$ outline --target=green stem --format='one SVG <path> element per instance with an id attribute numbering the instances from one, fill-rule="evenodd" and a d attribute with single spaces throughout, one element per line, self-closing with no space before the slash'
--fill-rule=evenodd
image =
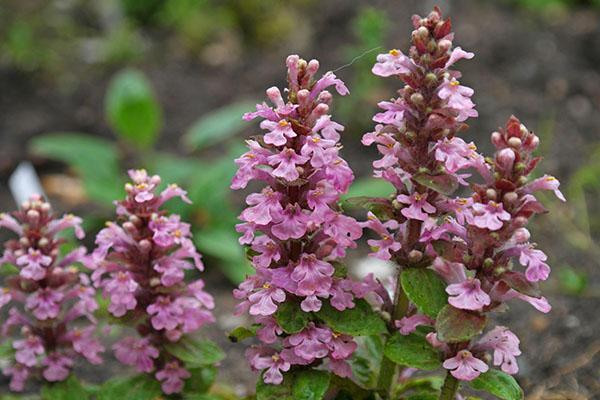
<path id="1" fill-rule="evenodd" d="M 439 400 L 454 400 L 459 386 L 459 381 L 450 374 L 448 371 L 442 387 L 440 395 Z"/>

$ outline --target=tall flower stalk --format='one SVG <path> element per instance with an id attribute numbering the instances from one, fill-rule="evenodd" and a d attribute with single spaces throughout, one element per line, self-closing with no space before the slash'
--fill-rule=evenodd
<path id="1" fill-rule="evenodd" d="M 379 375 L 378 390 L 385 399 L 391 396 L 397 383 L 395 366 L 435 369 L 436 352 L 449 372 L 440 396 L 445 399 L 453 399 L 459 385 L 456 380 L 473 381 L 479 378 L 473 385 L 481 389 L 481 380 L 493 379 L 497 374 L 489 369 L 486 353 L 493 353 L 492 364 L 508 374 L 515 374 L 518 370 L 515 356 L 521 354 L 518 337 L 504 327 L 495 327 L 478 339 L 487 326 L 487 316 L 491 311 L 504 309 L 506 300 L 517 298 L 527 301 L 544 313 L 551 309 L 535 283 L 547 278 L 550 270 L 545 262 L 546 256 L 529 241 L 529 233 L 525 227 L 530 217 L 545 210 L 531 193 L 541 189 L 554 190 L 559 198 L 564 199 L 558 190 L 558 180 L 548 176 L 531 181 L 529 176 L 540 159 L 532 156 L 540 140 L 512 116 L 505 128 L 492 134 L 492 141 L 497 149 L 493 159 L 486 159 L 476 151 L 476 146 L 461 139 L 458 134 L 467 128 L 465 120 L 477 116 L 472 89 L 460 84 L 461 73 L 454 69 L 457 61 L 472 58 L 473 54 L 454 46 L 450 20 L 444 20 L 437 7 L 427 17 L 413 16 L 412 46 L 407 54 L 395 49 L 378 56 L 372 73 L 385 77 L 394 76 L 404 83 L 397 98 L 379 103 L 382 111 L 374 116 L 375 130 L 363 136 L 363 145 L 376 145 L 382 158 L 373 163 L 375 177 L 387 180 L 396 190 L 389 199 L 371 199 L 365 202 L 372 210 L 363 226 L 370 228 L 378 238 L 369 240 L 374 257 L 395 262 L 398 266 L 394 299 L 387 310 L 391 316 L 386 349 Z M 424 347 L 423 354 L 412 359 L 406 356 L 410 340 L 420 342 Z M 469 197 L 457 198 L 452 195 L 461 186 L 469 186 L 473 192 Z M 468 183 L 474 170 L 484 183 Z M 527 269 L 523 273 L 515 266 L 514 259 Z M 415 370 L 409 369 L 402 374 L 404 380 Z M 428 364 L 423 361 L 429 354 L 432 358 Z"/>
<path id="2" fill-rule="evenodd" d="M 238 170 L 232 182 L 232 189 L 242 189 L 251 181 L 258 181 L 262 188 L 246 198 L 247 208 L 242 212 L 237 230 L 243 234 L 239 243 L 246 245 L 256 274 L 247 278 L 233 294 L 240 302 L 236 313 L 248 312 L 254 318 L 257 337 L 261 343 L 250 348 L 246 353 L 252 368 L 263 371 L 262 378 L 266 384 L 282 384 L 285 372 L 319 366 L 323 363 L 338 376 L 347 377 L 352 374 L 348 361 L 357 345 L 352 335 L 331 323 L 331 315 L 355 308 L 358 301 L 379 286 L 371 277 L 360 283 L 349 279 L 340 261 L 348 249 L 356 247 L 356 241 L 362 234 L 361 226 L 354 219 L 343 214 L 337 204 L 341 194 L 346 192 L 354 177 L 346 161 L 340 157 L 340 133 L 345 128 L 332 120 L 329 112 L 332 96 L 327 88 L 333 86 L 340 95 L 348 95 L 348 89 L 332 72 L 316 77 L 319 64 L 316 60 L 306 61 L 293 54 L 286 60 L 288 85 L 285 101 L 278 87 L 271 87 L 265 92 L 273 105 L 257 104 L 255 112 L 244 114 L 245 120 L 261 117 L 260 127 L 267 132 L 247 141 L 249 151 L 236 160 Z"/>
<path id="3" fill-rule="evenodd" d="M 98 307 L 88 276 L 79 267 L 87 260 L 85 247 L 78 247 L 62 256 L 60 247 L 67 242 L 62 232 L 73 227 L 78 240 L 84 237 L 80 218 L 69 214 L 59 218 L 55 216 L 49 203 L 40 196 L 32 196 L 28 201 L 24 202 L 18 211 L 8 214 L 0 214 L 0 226 L 15 233 L 19 237 L 6 242 L 3 256 L 0 260 L 0 267 L 4 268 L 10 265 L 16 267 L 16 272 L 5 279 L 5 287 L 0 288 L 0 308 L 9 307 L 7 318 L 2 320 L 1 341 L 10 346 L 13 352 L 8 365 L 3 368 L 4 374 L 11 377 L 10 390 L 23 391 L 28 378 L 41 376 L 47 382 L 57 382 L 67 379 L 77 359 L 82 358 L 93 364 L 100 364 L 102 360 L 99 354 L 105 349 L 95 337 L 96 323 L 93 313 Z"/>
<path id="4" fill-rule="evenodd" d="M 121 363 L 132 366 L 140 373 L 152 373 L 161 384 L 164 394 L 180 393 L 184 387 L 184 381 L 193 375 L 186 365 L 189 357 L 193 357 L 192 349 L 178 350 L 177 346 L 185 343 L 186 337 L 195 333 L 204 325 L 214 322 L 214 317 L 210 310 L 214 307 L 214 300 L 204 289 L 203 279 L 186 279 L 186 271 L 203 270 L 201 257 L 191 240 L 190 225 L 181 221 L 178 215 L 169 213 L 162 208 L 164 203 L 175 196 L 190 203 L 184 190 L 173 184 L 159 192 L 160 177 L 148 175 L 145 170 L 130 170 L 129 175 L 133 182 L 126 185 L 127 196 L 125 200 L 116 202 L 117 221 L 107 223 L 96 239 L 96 248 L 93 253 L 94 272 L 91 276 L 95 286 L 101 288 L 104 296 L 108 301 L 108 311 L 123 324 L 134 328 L 138 332 L 120 339 L 113 347 L 115 356 Z"/>

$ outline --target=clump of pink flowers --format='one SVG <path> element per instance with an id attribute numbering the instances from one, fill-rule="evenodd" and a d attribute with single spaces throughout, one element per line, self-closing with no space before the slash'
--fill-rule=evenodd
<path id="1" fill-rule="evenodd" d="M 0 260 L 0 268 L 9 264 L 15 266 L 19 272 L 4 279 L 5 287 L 0 288 L 0 309 L 8 307 L 8 317 L 2 320 L 1 341 L 8 341 L 14 351 L 13 356 L 3 370 L 4 374 L 11 377 L 10 390 L 23 391 L 28 378 L 35 377 L 51 382 L 63 381 L 68 377 L 77 359 L 81 357 L 94 365 L 103 362 L 99 354 L 105 349 L 95 337 L 96 323 L 93 313 L 98 307 L 95 298 L 95 290 L 91 287 L 89 278 L 79 267 L 85 262 L 86 252 L 85 247 L 78 247 L 66 254 L 61 256 L 61 246 L 67 242 L 62 236 L 62 232 L 73 227 L 78 240 L 84 237 L 80 218 L 69 214 L 59 218 L 55 216 L 49 203 L 40 196 L 34 196 L 24 202 L 19 210 L 10 214 L 0 214 L 0 226 L 15 233 L 19 237 L 6 242 L 3 256 Z"/>
<path id="2" fill-rule="evenodd" d="M 474 54 L 454 46 L 450 20 L 444 20 L 437 7 L 426 17 L 413 16 L 412 45 L 407 55 L 396 49 L 378 56 L 372 73 L 381 76 L 398 78 L 404 85 L 398 92 L 398 98 L 378 103 L 382 111 L 374 116 L 375 130 L 363 136 L 364 145 L 376 145 L 382 157 L 373 163 L 375 177 L 388 181 L 397 191 L 388 199 L 376 199 L 388 211 L 377 216 L 371 212 L 365 226 L 371 229 L 377 238 L 368 241 L 376 258 L 394 261 L 400 266 L 394 304 L 389 310 L 393 324 L 402 335 L 413 334 L 420 325 L 428 326 L 427 342 L 442 353 L 443 367 L 450 371 L 442 392 L 442 398 L 453 399 L 456 388 L 451 379 L 472 381 L 490 369 L 486 353 L 492 354 L 491 363 L 510 375 L 518 371 L 516 356 L 520 355 L 519 340 L 507 327 L 497 326 L 478 339 L 487 324 L 487 313 L 505 308 L 505 301 L 516 298 L 526 301 L 542 312 L 548 312 L 551 308 L 535 284 L 547 278 L 551 269 L 545 263 L 547 256 L 532 243 L 526 226 L 531 216 L 546 211 L 533 194 L 536 190 L 552 190 L 563 201 L 556 178 L 546 176 L 531 180 L 530 174 L 540 159 L 531 155 L 539 143 L 538 137 L 512 116 L 504 127 L 490 137 L 496 149 L 493 159 L 485 159 L 472 144 L 456 136 L 467 127 L 464 121 L 478 115 L 472 100 L 473 90 L 460 82 L 461 73 L 453 68 L 460 59 L 472 59 Z M 434 313 L 425 313 L 424 301 L 403 290 L 412 283 L 401 279 L 401 273 L 411 269 L 424 269 L 435 272 L 444 282 L 448 305 Z M 453 198 L 453 193 L 461 186 L 471 187 L 472 196 Z M 385 392 L 392 381 L 392 377 L 380 387 Z M 479 181 L 469 179 L 475 170 L 479 176 Z"/>
<path id="3" fill-rule="evenodd" d="M 120 319 L 137 330 L 137 334 L 129 335 L 119 340 L 113 347 L 116 358 L 124 364 L 132 366 L 140 373 L 153 373 L 156 379 L 161 382 L 164 394 L 179 393 L 183 388 L 184 381 L 191 376 L 182 361 L 164 348 L 167 344 L 180 342 L 185 336 L 196 332 L 203 326 L 215 321 L 210 310 L 214 307 L 214 300 L 204 289 L 203 279 L 186 279 L 185 271 L 204 270 L 201 258 L 191 239 L 190 225 L 181 221 L 179 215 L 171 214 L 162 209 L 164 203 L 176 196 L 189 203 L 185 191 L 176 185 L 170 185 L 160 192 L 161 177 L 148 175 L 145 170 L 130 170 L 129 175 L 132 182 L 126 185 L 127 198 L 116 203 L 117 221 L 107 223 L 96 239 L 96 248 L 92 254 L 94 269 L 92 279 L 95 286 L 102 289 L 102 293 L 108 301 L 108 311 L 116 318 Z"/>
<path id="4" fill-rule="evenodd" d="M 333 95 L 327 90 L 331 86 L 341 95 L 348 95 L 348 89 L 331 71 L 317 78 L 319 64 L 317 60 L 305 61 L 294 54 L 286 59 L 288 84 L 285 101 L 278 87 L 270 87 L 265 93 L 273 105 L 257 104 L 256 111 L 243 115 L 246 120 L 261 118 L 260 127 L 266 132 L 247 142 L 249 151 L 236 160 L 238 170 L 233 179 L 232 189 L 244 189 L 250 181 L 259 181 L 263 188 L 246 198 L 247 207 L 239 217 L 243 222 L 235 228 L 243 234 L 239 243 L 249 246 L 249 252 L 256 274 L 247 278 L 233 294 L 240 302 L 236 313 L 249 312 L 258 326 L 257 336 L 262 343 L 247 350 L 247 356 L 253 368 L 263 371 L 264 383 L 280 384 L 286 371 L 293 366 L 318 365 L 327 359 L 329 368 L 337 375 L 345 377 L 352 375 L 348 361 L 357 346 L 352 336 L 336 332 L 318 317 L 318 312 L 325 306 L 341 311 L 355 307 L 355 299 L 364 297 L 379 286 L 371 277 L 361 282 L 351 281 L 336 261 L 345 256 L 347 248 L 354 248 L 362 233 L 361 225 L 352 218 L 343 214 L 337 204 L 341 194 L 345 193 L 354 178 L 352 170 L 340 155 L 340 135 L 344 127 L 332 120 L 329 111 Z M 283 305 L 303 315 L 304 323 L 297 329 L 291 330 L 279 322 L 278 313 Z"/>

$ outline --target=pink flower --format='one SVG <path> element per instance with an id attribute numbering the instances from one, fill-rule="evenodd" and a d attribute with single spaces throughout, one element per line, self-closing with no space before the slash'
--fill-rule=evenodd
<path id="1" fill-rule="evenodd" d="M 271 344 L 277 341 L 279 335 L 283 334 L 283 329 L 279 326 L 277 322 L 273 317 L 269 316 L 268 317 L 258 316 L 255 320 L 263 326 L 257 330 L 257 336 L 259 340 L 266 344 Z"/>
<path id="2" fill-rule="evenodd" d="M 452 139 L 445 138 L 438 142 L 435 147 L 435 159 L 438 161 L 443 162 L 446 169 L 449 173 L 453 174 L 462 169 L 469 168 L 482 161 L 482 156 L 476 152 L 477 148 L 472 142 L 467 144 L 463 139 L 456 137 L 450 138 Z"/>
<path id="3" fill-rule="evenodd" d="M 48 267 L 52 262 L 52 257 L 43 254 L 40 250 L 29 248 L 28 253 L 17 258 L 16 262 L 18 266 L 25 267 L 20 271 L 20 275 L 25 279 L 40 280 L 44 278 L 46 274 L 46 269 L 43 267 Z"/>
<path id="4" fill-rule="evenodd" d="M 367 242 L 373 251 L 373 252 L 368 255 L 384 260 L 390 260 L 393 254 L 401 249 L 401 243 L 395 239 L 395 234 L 390 233 L 388 229 L 399 229 L 398 221 L 392 220 L 382 223 L 370 210 L 368 213 L 368 220 L 364 223 L 361 224 L 362 227 L 371 229 L 381 237 L 381 240 L 369 239 Z"/>
<path id="5" fill-rule="evenodd" d="M 53 220 L 48 224 L 48 233 L 52 235 L 56 234 L 62 231 L 70 228 L 74 228 L 75 235 L 78 239 L 82 239 L 86 236 L 81 226 L 82 222 L 82 218 L 72 215 L 74 214 L 65 214 L 61 219 Z"/>
<path id="6" fill-rule="evenodd" d="M 471 207 L 473 211 L 473 215 L 468 218 L 467 219 L 469 223 L 483 229 L 488 229 L 492 231 L 501 229 L 503 225 L 503 221 L 508 221 L 511 219 L 511 215 L 503 209 L 502 203 L 497 203 L 493 201 L 489 201 L 487 205 L 480 203 L 474 203 Z"/>
<path id="7" fill-rule="evenodd" d="M 154 191 L 161 182 L 160 178 L 156 175 L 150 177 L 144 169 L 138 170 L 129 170 L 128 173 L 134 184 L 126 184 L 126 191 L 134 198 L 137 203 L 143 203 L 154 199 L 155 195 Z"/>
<path id="8" fill-rule="evenodd" d="M 291 364 L 284 359 L 281 353 L 278 353 L 271 349 L 263 348 L 255 349 L 254 347 L 247 350 L 246 355 L 252 367 L 258 370 L 266 370 L 263 374 L 263 379 L 265 383 L 278 385 L 283 382 L 283 378 L 282 371 L 285 372 L 289 371 Z"/>
<path id="9" fill-rule="evenodd" d="M 489 366 L 479 359 L 473 356 L 471 352 L 467 350 L 461 350 L 453 357 L 445 360 L 442 366 L 450 371 L 451 375 L 460 380 L 470 381 L 478 377 L 482 373 L 488 372 Z"/>
<path id="10" fill-rule="evenodd" d="M 0 309 L 5 305 L 9 303 L 12 299 L 11 290 L 8 288 L 1 288 L 0 286 Z"/>
<path id="11" fill-rule="evenodd" d="M 191 204 L 192 202 L 187 196 L 187 192 L 181 188 L 176 184 L 169 184 L 160 194 L 158 197 L 157 206 L 159 206 L 163 204 L 167 201 L 173 198 L 178 197 L 185 203 Z"/>
<path id="12" fill-rule="evenodd" d="M 519 259 L 520 264 L 527 267 L 526 272 L 525 272 L 527 280 L 534 282 L 547 279 L 550 273 L 550 267 L 543 261 L 546 261 L 547 257 L 541 250 L 535 249 L 531 246 L 525 246 L 521 248 Z"/>
<path id="13" fill-rule="evenodd" d="M 24 390 L 25 382 L 28 378 L 30 374 L 29 370 L 26 366 L 19 364 L 14 364 L 14 365 L 6 367 L 3 370 L 4 375 L 11 376 L 11 380 L 9 386 L 10 390 L 16 392 L 20 392 Z"/>
<path id="14" fill-rule="evenodd" d="M 293 347 L 294 354 L 309 362 L 311 362 L 318 358 L 324 358 L 329 352 L 329 344 L 332 338 L 332 333 L 329 329 L 317 327 L 312 321 L 304 330 L 299 333 L 289 336 L 286 340 L 289 345 Z"/>
<path id="15" fill-rule="evenodd" d="M 159 330 L 165 329 L 168 330 L 172 330 L 176 328 L 180 321 L 183 311 L 179 302 L 173 300 L 167 296 L 158 296 L 155 302 L 148 306 L 146 310 L 151 317 L 152 325 L 154 329 Z"/>
<path id="16" fill-rule="evenodd" d="M 168 217 L 160 216 L 153 217 L 148 226 L 153 233 L 153 242 L 159 246 L 166 248 L 174 245 L 175 244 L 181 244 L 184 239 L 190 236 L 190 225 L 181 222 L 179 215 L 172 215 Z"/>
<path id="17" fill-rule="evenodd" d="M 270 151 L 262 148 L 258 142 L 251 140 L 246 142 L 251 151 L 245 152 L 242 156 L 235 160 L 238 169 L 232 180 L 231 187 L 233 189 L 241 189 L 246 187 L 249 181 L 260 175 L 257 171 L 256 167 L 262 164 L 268 164 L 267 160 L 271 153 Z"/>
<path id="18" fill-rule="evenodd" d="M 397 200 L 402 203 L 410 205 L 402 209 L 401 212 L 406 218 L 424 221 L 428 219 L 428 214 L 434 213 L 437 210 L 434 206 L 427 202 L 427 193 L 423 194 L 415 192 L 409 196 L 402 194 L 398 195 Z"/>
<path id="19" fill-rule="evenodd" d="M 291 125 L 286 119 L 282 119 L 277 122 L 266 120 L 262 121 L 260 125 L 261 128 L 270 131 L 264 135 L 264 139 L 265 143 L 270 144 L 277 146 L 284 146 L 287 142 L 288 138 L 292 138 L 297 136 L 293 130 Z"/>
<path id="20" fill-rule="evenodd" d="M 28 309 L 32 310 L 35 317 L 40 320 L 52 319 L 57 317 L 61 308 L 61 303 L 64 297 L 62 293 L 56 290 L 49 288 L 43 288 L 45 289 L 40 289 L 29 296 L 26 301 L 26 305 Z"/>
<path id="21" fill-rule="evenodd" d="M 134 366 L 139 372 L 144 372 L 148 373 L 153 371 L 154 367 L 153 359 L 159 358 L 159 353 L 158 349 L 149 343 L 148 339 L 142 338 L 141 339 L 130 337 L 126 337 L 112 346 L 115 353 L 115 357 L 122 363 L 130 366 Z"/>
<path id="22" fill-rule="evenodd" d="M 501 366 L 501 370 L 509 374 L 516 374 L 518 371 L 518 365 L 515 357 L 521 354 L 519 347 L 520 342 L 517 336 L 505 327 L 501 326 L 497 326 L 481 338 L 476 346 L 482 350 L 493 350 L 493 363 L 497 366 Z"/>
<path id="23" fill-rule="evenodd" d="M 386 54 L 379 54 L 377 57 L 377 62 L 372 69 L 373 74 L 383 77 L 387 77 L 400 74 L 407 74 L 417 67 L 411 59 L 403 54 L 400 50 L 392 49 Z"/>
<path id="24" fill-rule="evenodd" d="M 273 166 L 277 166 L 272 172 L 273 176 L 282 178 L 289 182 L 292 182 L 296 180 L 300 177 L 297 166 L 306 163 L 309 159 L 308 157 L 299 155 L 291 148 L 286 148 L 279 153 L 268 157 L 269 164 Z"/>
<path id="25" fill-rule="evenodd" d="M 312 88 L 310 94 L 310 99 L 316 98 L 322 91 L 330 86 L 334 85 L 336 90 L 339 94 L 343 96 L 349 94 L 349 91 L 342 80 L 338 79 L 333 72 L 329 71 L 324 74 L 315 84 Z"/>
<path id="26" fill-rule="evenodd" d="M 94 336 L 95 332 L 95 326 L 92 326 L 82 329 L 77 328 L 68 335 L 72 341 L 73 349 L 78 353 L 82 355 L 92 364 L 102 364 L 102 359 L 98 353 L 103 352 L 104 348 Z"/>
<path id="27" fill-rule="evenodd" d="M 108 296 L 110 300 L 110 304 L 108 309 L 114 316 L 119 317 L 123 316 L 129 310 L 134 309 L 137 304 L 137 301 L 134 295 L 139 285 L 132 277 L 130 273 L 119 271 L 119 272 L 111 274 L 111 277 L 103 283 L 105 296 Z"/>
<path id="28" fill-rule="evenodd" d="M 184 368 L 181 367 L 177 361 L 173 361 L 166 364 L 164 368 L 156 373 L 155 376 L 158 380 L 162 382 L 161 388 L 165 394 L 170 395 L 168 394 L 179 393 L 183 389 L 184 379 L 191 377 L 191 373 Z"/>
<path id="29" fill-rule="evenodd" d="M 351 367 L 348 362 L 344 361 L 346 360 L 341 360 L 331 359 L 329 363 L 330 368 L 333 373 L 343 378 L 350 378 L 352 375 L 352 371 Z"/>
<path id="30" fill-rule="evenodd" d="M 553 191 L 557 198 L 564 202 L 566 201 L 565 197 L 559 189 L 560 183 L 555 177 L 549 175 L 545 175 L 540 178 L 535 179 L 531 182 L 523 187 L 523 193 L 531 193 L 540 190 L 549 190 Z"/>
<path id="31" fill-rule="evenodd" d="M 326 294 L 331 286 L 332 281 L 331 277 L 334 273 L 334 269 L 332 265 L 326 262 L 320 260 L 313 254 L 303 254 L 298 265 L 294 267 L 291 277 L 294 281 L 298 283 L 298 288 L 297 293 L 303 296 L 307 296 L 315 294 Z"/>
<path id="32" fill-rule="evenodd" d="M 480 310 L 491 303 L 491 300 L 488 294 L 481 289 L 481 282 L 475 278 L 470 278 L 460 283 L 455 283 L 450 285 L 446 288 L 446 292 L 451 295 L 448 299 L 449 304 L 459 309 L 472 310 Z"/>
<path id="33" fill-rule="evenodd" d="M 282 219 L 276 224 L 272 226 L 271 231 L 275 237 L 281 240 L 286 240 L 291 238 L 298 239 L 305 235 L 307 228 L 308 216 L 304 214 L 302 208 L 296 204 L 294 205 L 288 204 L 282 214 Z"/>
<path id="34" fill-rule="evenodd" d="M 333 332 L 331 338 L 328 344 L 330 351 L 330 355 L 333 359 L 340 360 L 349 358 L 354 352 L 358 347 L 356 343 L 351 336 Z"/>
<path id="35" fill-rule="evenodd" d="M 459 113 L 456 121 L 464 121 L 470 117 L 478 117 L 478 112 L 474 109 L 475 105 L 470 99 L 474 92 L 471 88 L 461 85 L 454 77 L 450 80 L 446 80 L 441 86 L 437 94 L 440 99 L 447 101 L 447 105 Z"/>
<path id="36" fill-rule="evenodd" d="M 45 350 L 41 338 L 38 336 L 32 335 L 28 335 L 25 339 L 15 340 L 12 345 L 16 351 L 15 356 L 15 360 L 19 363 L 25 366 L 29 367 L 33 367 L 37 365 L 37 356 L 44 354 Z"/>
<path id="37" fill-rule="evenodd" d="M 395 325 L 399 330 L 402 335 L 408 335 L 414 332 L 418 326 L 425 325 L 434 326 L 435 321 L 425 315 L 419 314 L 415 314 L 409 317 L 404 317 L 399 320 L 395 321 Z"/>
<path id="38" fill-rule="evenodd" d="M 401 125 L 404 119 L 404 114 L 407 108 L 404 102 L 400 100 L 394 102 L 383 101 L 378 103 L 379 108 L 386 110 L 382 113 L 378 113 L 373 117 L 373 121 L 384 124 L 390 124 L 398 126 L 402 126 Z"/>
<path id="39" fill-rule="evenodd" d="M 344 128 L 343 126 L 336 122 L 331 120 L 331 115 L 324 115 L 319 117 L 315 123 L 312 132 L 315 133 L 320 133 L 323 138 L 327 140 L 338 141 L 340 140 L 340 136 L 339 132 L 343 132 Z"/>
<path id="40" fill-rule="evenodd" d="M 457 47 L 453 49 L 448 60 L 445 65 L 444 68 L 448 68 L 454 64 L 458 61 L 462 59 L 471 59 L 474 57 L 474 53 L 465 51 L 459 46 L 457 46 Z"/>
<path id="41" fill-rule="evenodd" d="M 62 354 L 58 353 L 53 353 L 48 356 L 42 361 L 42 365 L 46 366 L 46 369 L 42 372 L 45 379 L 51 382 L 56 382 L 65 380 L 68 377 L 70 370 L 74 363 L 72 359 Z"/>
<path id="42" fill-rule="evenodd" d="M 261 315 L 266 316 L 274 314 L 277 310 L 277 306 L 276 303 L 280 303 L 284 301 L 286 297 L 285 292 L 279 288 L 272 285 L 265 281 L 262 288 L 248 296 L 248 300 L 251 305 L 249 311 L 251 315 Z"/>
<path id="43" fill-rule="evenodd" d="M 266 225 L 271 222 L 280 220 L 283 209 L 280 202 L 282 197 L 280 193 L 274 191 L 269 187 L 265 187 L 261 193 L 253 193 L 246 198 L 246 203 L 251 206 L 245 209 L 240 217 L 245 221 L 254 223 L 258 225 Z"/>
<path id="44" fill-rule="evenodd" d="M 23 231 L 22 227 L 21 226 L 17 220 L 11 216 L 5 213 L 0 213 L 0 228 L 4 228 L 8 229 L 12 231 L 18 235 L 22 235 Z"/>
<path id="45" fill-rule="evenodd" d="M 452 283 L 454 284 L 463 282 L 467 279 L 464 265 L 461 263 L 450 262 L 446 260 L 441 257 L 436 257 L 433 262 L 432 269 L 438 273 L 447 283 Z"/>

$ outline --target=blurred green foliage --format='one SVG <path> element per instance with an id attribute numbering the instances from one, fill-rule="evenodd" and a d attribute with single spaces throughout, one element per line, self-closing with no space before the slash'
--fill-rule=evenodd
<path id="1" fill-rule="evenodd" d="M 521 7 L 535 11 L 547 11 L 558 10 L 567 8 L 582 7 L 596 7 L 600 6 L 600 0 L 506 0 L 509 2 L 517 5 Z"/>
<path id="2" fill-rule="evenodd" d="M 159 137 L 162 117 L 162 111 L 150 83 L 141 72 L 129 69 L 117 73 L 110 83 L 106 96 L 106 117 L 115 130 L 116 141 L 96 137 L 83 133 L 50 133 L 36 137 L 29 142 L 29 149 L 33 154 L 65 163 L 81 178 L 86 194 L 90 201 L 99 206 L 103 217 L 108 218 L 112 215 L 112 201 L 124 197 L 125 169 L 143 167 L 154 173 L 161 175 L 164 183 L 177 183 L 186 189 L 193 203 L 192 207 L 175 201 L 168 204 L 170 211 L 180 213 L 183 219 L 192 222 L 195 241 L 202 253 L 215 259 L 223 272 L 232 282 L 238 283 L 251 271 L 234 229 L 239 211 L 230 200 L 229 183 L 237 166 L 231 161 L 243 152 L 240 145 L 232 146 L 226 141 L 243 129 L 241 113 L 251 107 L 247 101 L 232 104 L 201 117 L 192 126 L 184 137 L 185 146 L 192 151 L 218 145 L 225 149 L 216 157 L 183 157 L 153 150 Z"/>

